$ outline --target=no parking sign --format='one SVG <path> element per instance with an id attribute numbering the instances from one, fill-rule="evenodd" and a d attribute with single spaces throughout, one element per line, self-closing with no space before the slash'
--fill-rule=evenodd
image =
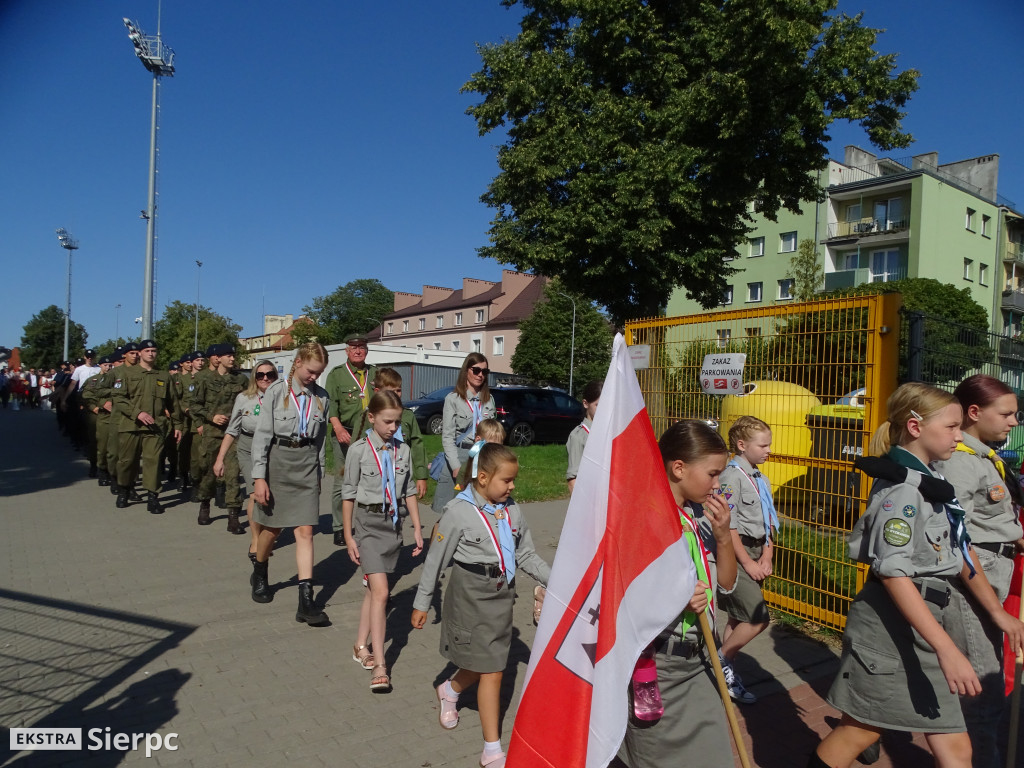
<path id="1" fill-rule="evenodd" d="M 726 354 L 710 354 L 705 357 L 702 363 L 700 375 L 700 382 L 702 389 L 706 394 L 721 395 L 733 394 L 738 395 L 743 393 L 743 373 L 745 364 L 746 354 L 742 353 L 730 353 Z"/>

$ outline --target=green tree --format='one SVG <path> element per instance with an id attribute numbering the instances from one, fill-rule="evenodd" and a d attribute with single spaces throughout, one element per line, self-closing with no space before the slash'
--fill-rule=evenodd
<path id="1" fill-rule="evenodd" d="M 808 238 L 801 241 L 797 251 L 791 258 L 789 270 L 786 276 L 794 280 L 793 296 L 796 301 L 803 302 L 812 300 L 822 286 L 824 279 L 824 266 L 819 260 L 819 255 L 813 240 Z"/>
<path id="2" fill-rule="evenodd" d="M 574 364 L 573 377 L 574 397 L 592 379 L 604 379 L 610 364 L 613 334 L 609 321 L 596 309 L 591 301 L 576 293 L 565 291 L 560 282 L 552 281 L 545 286 L 543 300 L 537 303 L 531 315 L 520 323 L 520 336 L 511 362 L 514 373 L 541 382 L 550 382 L 568 388 L 571 356 Z M 573 300 L 576 304 L 575 343 L 573 348 Z"/>
<path id="3" fill-rule="evenodd" d="M 162 317 L 154 323 L 153 338 L 157 344 L 159 352 L 158 364 L 165 366 L 171 361 L 195 349 L 196 317 L 196 304 L 175 300 L 166 306 Z M 212 343 L 233 343 L 237 348 L 236 365 L 245 361 L 245 350 L 240 347 L 238 340 L 242 326 L 235 323 L 229 318 L 213 312 L 210 308 L 200 305 L 199 310 L 198 339 L 198 349 L 204 350 Z"/>
<path id="4" fill-rule="evenodd" d="M 24 367 L 47 368 L 56 368 L 63 358 L 65 315 L 65 311 L 55 305 L 50 305 L 36 314 L 24 325 L 20 345 L 21 362 Z M 71 358 L 83 356 L 89 335 L 81 324 L 71 321 L 69 325 L 69 337 L 68 353 Z"/>
<path id="5" fill-rule="evenodd" d="M 798 212 L 801 202 L 821 198 L 814 171 L 826 167 L 827 127 L 837 119 L 860 122 L 873 144 L 885 149 L 908 146 L 912 137 L 901 130 L 902 109 L 917 85 L 917 71 L 896 72 L 895 56 L 876 53 L 877 30 L 863 26 L 860 18 L 833 13 L 837 0 L 742 0 L 729 2 L 610 0 L 502 0 L 526 9 L 517 38 L 479 49 L 484 66 L 462 88 L 484 98 L 469 110 L 482 134 L 505 128 L 508 137 L 497 153 L 500 172 L 481 199 L 496 211 L 482 256 L 562 280 L 607 308 L 616 324 L 630 317 L 659 315 L 677 285 L 707 308 L 718 305 L 732 270 L 722 262 L 749 230 L 748 203 L 773 220 L 781 207 Z"/>
<path id="6" fill-rule="evenodd" d="M 316 329 L 311 335 L 324 345 L 340 343 L 352 333 L 366 333 L 380 325 L 383 317 L 394 310 L 394 294 L 377 279 L 357 279 L 340 286 L 331 294 L 314 298 L 312 304 L 304 307 L 303 311 L 311 320 Z"/>
<path id="7" fill-rule="evenodd" d="M 140 341 L 137 337 L 130 339 L 125 339 L 123 336 L 116 339 L 108 339 L 93 347 L 96 354 L 97 358 L 112 354 L 114 350 L 124 345 L 129 341 Z"/>

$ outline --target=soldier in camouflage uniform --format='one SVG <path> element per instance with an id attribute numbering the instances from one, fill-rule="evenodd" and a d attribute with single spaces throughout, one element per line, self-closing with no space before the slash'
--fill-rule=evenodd
<path id="1" fill-rule="evenodd" d="M 107 465 L 111 475 L 111 483 L 110 490 L 113 495 L 118 495 L 121 489 L 119 477 L 119 470 L 121 437 L 120 426 L 122 417 L 119 402 L 114 396 L 114 384 L 127 373 L 129 369 L 139 365 L 139 345 L 135 342 L 127 342 L 121 350 L 121 365 L 114 365 L 120 369 L 111 380 L 111 392 L 112 412 L 108 427 Z M 130 480 L 125 488 L 130 502 L 141 502 L 142 498 L 136 492 L 134 487 L 138 472 L 139 453 L 137 452 L 131 465 Z"/>
<path id="2" fill-rule="evenodd" d="M 216 491 L 216 477 L 213 471 L 213 465 L 221 446 L 236 396 L 248 387 L 248 378 L 234 369 L 235 348 L 230 344 L 219 344 L 207 351 L 212 360 L 216 360 L 216 369 L 198 377 L 190 411 L 193 418 L 200 421 L 199 431 L 202 436 L 200 454 L 202 458 L 203 474 L 195 477 L 199 491 L 200 510 L 197 520 L 199 525 L 209 525 L 212 521 L 210 517 L 210 501 Z M 233 445 L 224 457 L 225 503 L 229 516 L 238 516 L 241 506 L 238 459 Z"/>
<path id="3" fill-rule="evenodd" d="M 96 460 L 99 486 L 103 487 L 111 485 L 111 474 L 107 462 L 108 427 L 111 413 L 111 388 L 113 381 L 111 374 L 113 367 L 110 355 L 99 358 L 101 373 L 88 379 L 82 390 L 82 398 L 89 413 L 93 414 L 95 421 Z M 116 463 L 112 468 L 116 475 Z"/>
<path id="4" fill-rule="evenodd" d="M 198 375 L 205 365 L 205 354 L 200 351 L 193 351 L 187 358 L 187 362 L 183 363 L 181 376 L 182 386 L 182 394 L 181 409 L 184 415 L 183 438 L 178 447 L 181 476 L 181 489 L 183 493 L 191 486 L 194 488 L 196 484 L 195 478 L 200 464 L 198 454 L 201 441 L 198 434 L 199 421 L 191 416 L 191 410 Z"/>

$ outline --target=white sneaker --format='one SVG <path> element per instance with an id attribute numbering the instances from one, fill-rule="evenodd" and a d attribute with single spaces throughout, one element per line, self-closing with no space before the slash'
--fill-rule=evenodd
<path id="1" fill-rule="evenodd" d="M 731 698 L 738 703 L 749 704 L 756 703 L 757 697 L 746 689 L 743 685 L 739 676 L 733 668 L 732 664 L 719 654 L 725 680 Z"/>

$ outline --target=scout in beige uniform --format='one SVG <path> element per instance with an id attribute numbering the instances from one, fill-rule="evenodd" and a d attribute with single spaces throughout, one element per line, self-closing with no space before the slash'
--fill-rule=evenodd
<path id="1" fill-rule="evenodd" d="M 370 687 L 373 692 L 388 692 L 392 687 L 384 660 L 387 600 L 389 595 L 388 574 L 394 573 L 403 539 L 399 507 L 403 499 L 408 509 L 415 542 L 413 556 L 419 555 L 423 548 L 415 486 L 412 476 L 411 451 L 408 445 L 395 439 L 403 414 L 401 399 L 394 391 L 383 390 L 373 394 L 368 407 L 369 429 L 364 437 L 351 444 L 346 459 L 346 469 L 342 491 L 344 532 L 348 553 L 353 562 L 361 566 L 368 585 L 361 610 L 352 658 L 373 671 Z M 375 655 L 371 656 L 364 646 L 370 636 Z"/>
<path id="2" fill-rule="evenodd" d="M 982 568 L 994 592 L 990 599 L 1002 604 L 1008 596 L 1014 561 L 1022 534 L 1018 507 L 1014 499 L 1020 497 L 1020 486 L 989 444 L 1002 444 L 1016 423 L 1017 396 L 1006 384 L 990 376 L 975 375 L 962 382 L 954 392 L 964 409 L 963 437 L 949 460 L 938 463 L 937 468 L 956 490 L 956 495 L 966 513 L 966 522 L 977 564 Z M 960 699 L 972 745 L 974 768 L 996 768 L 1005 765 L 998 733 L 1007 705 L 1003 680 L 1003 636 L 1008 633 L 1012 641 L 1021 635 L 1020 621 L 1004 611 L 997 615 L 998 623 L 961 589 L 956 589 L 946 615 L 945 627 L 957 646 L 969 659 L 982 684 L 982 695 Z"/>
<path id="3" fill-rule="evenodd" d="M 461 691 L 478 682 L 477 699 L 485 742 L 479 765 L 499 768 L 505 764 L 499 737 L 500 686 L 511 643 L 516 569 L 520 568 L 545 586 L 551 572 L 547 563 L 536 553 L 525 518 L 510 496 L 518 469 L 517 457 L 502 445 L 485 444 L 478 453 L 478 473 L 474 482 L 448 505 L 428 554 L 413 604 L 412 625 L 423 628 L 439 575 L 451 560 L 455 560 L 443 601 L 440 652 L 459 668 L 455 675 L 435 689 L 440 703 L 439 724 L 448 730 L 458 724 L 457 700 Z"/>
<path id="4" fill-rule="evenodd" d="M 573 491 L 583 453 L 592 425 L 596 412 L 603 387 L 603 380 L 592 380 L 585 387 L 582 394 L 582 399 L 585 415 L 584 421 L 572 431 L 567 439 L 566 446 L 568 461 L 566 475 L 566 479 L 571 493 Z"/>
<path id="5" fill-rule="evenodd" d="M 314 603 L 312 592 L 313 558 L 313 533 L 319 519 L 319 497 L 325 465 L 325 439 L 327 434 L 330 402 L 326 391 L 315 383 L 327 364 L 327 350 L 321 345 L 313 342 L 300 345 L 288 376 L 271 384 L 264 395 L 252 441 L 252 469 L 255 503 L 253 519 L 263 527 L 259 534 L 252 581 L 252 600 L 262 603 L 271 602 L 272 594 L 268 581 L 267 561 L 282 528 L 293 527 L 298 578 L 299 600 L 296 621 L 318 626 L 328 624 L 328 618 Z"/>

